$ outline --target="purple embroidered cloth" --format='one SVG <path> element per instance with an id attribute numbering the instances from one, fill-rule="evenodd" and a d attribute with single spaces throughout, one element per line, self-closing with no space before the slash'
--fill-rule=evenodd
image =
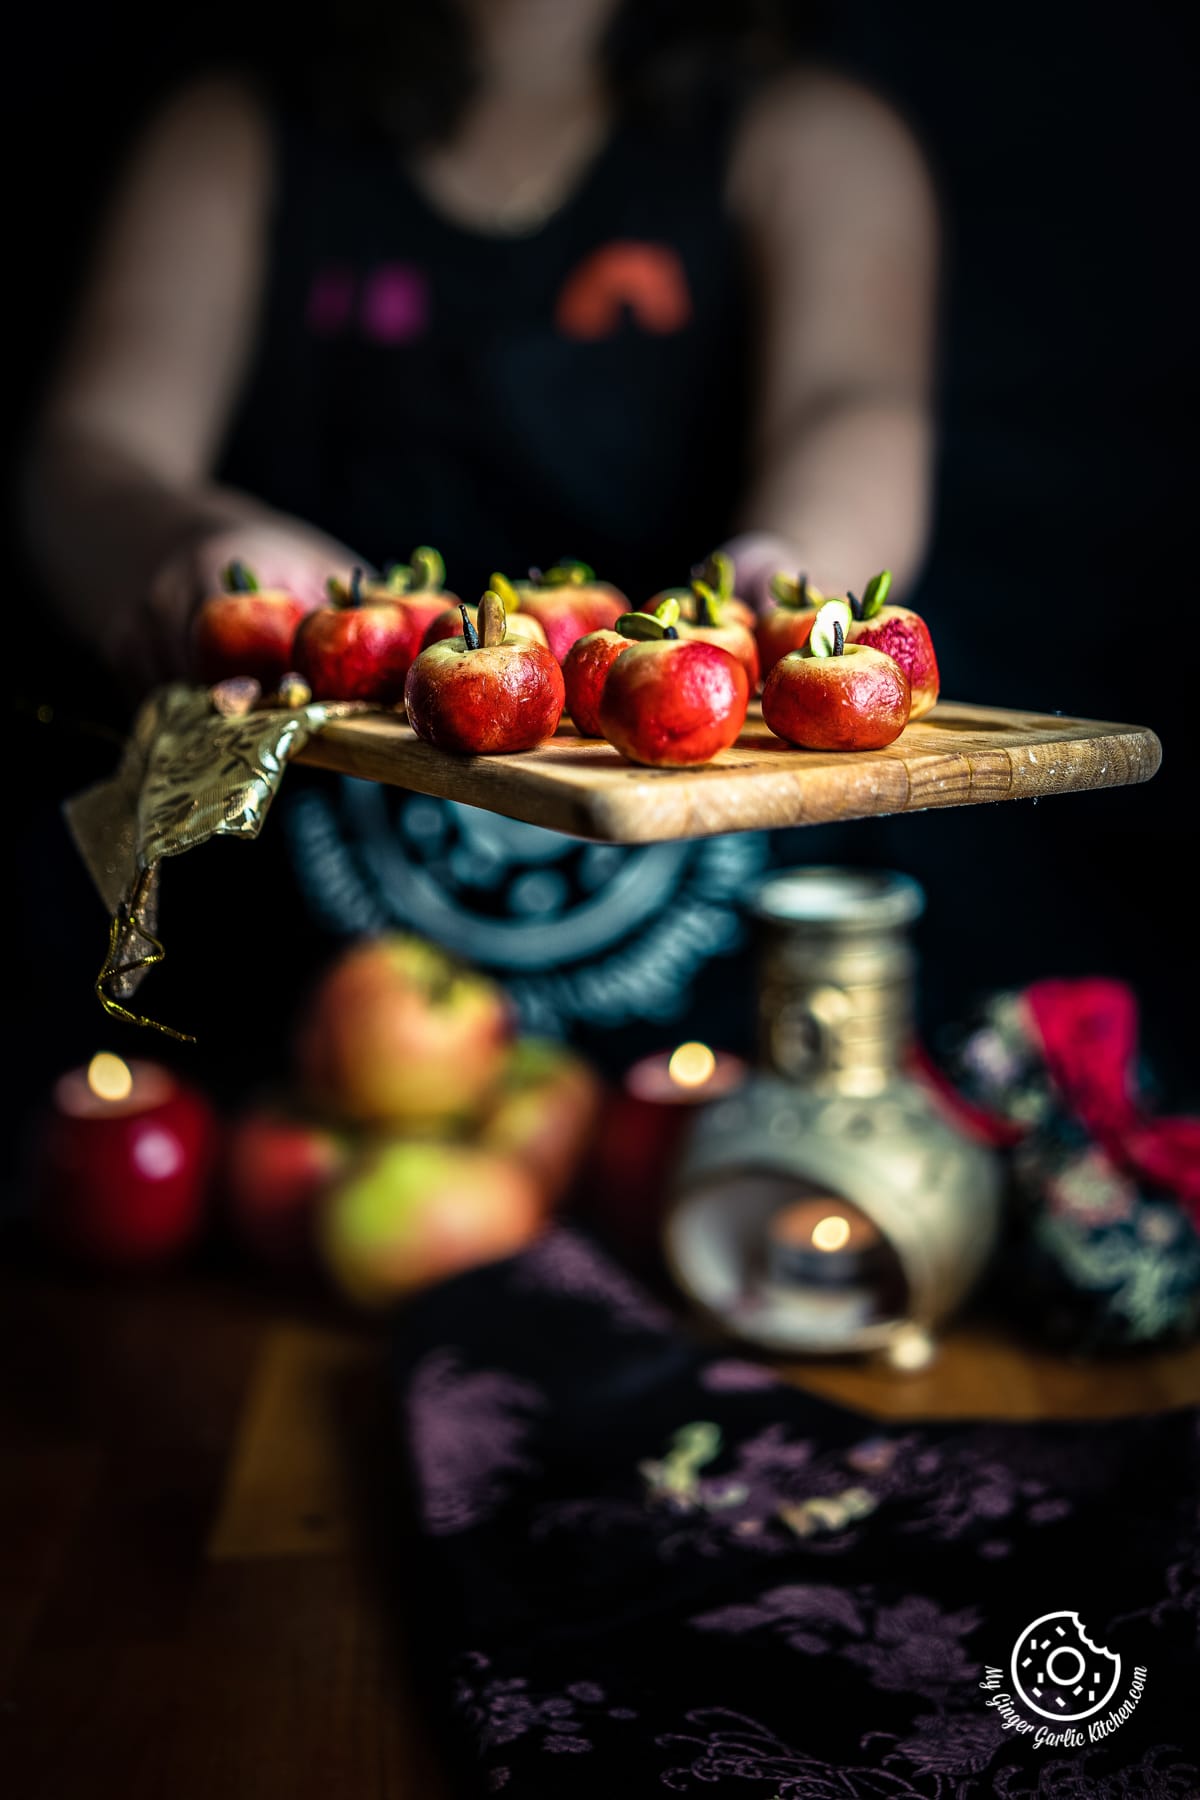
<path id="1" fill-rule="evenodd" d="M 407 1309 L 395 1328 L 402 1439 L 421 1541 L 410 1604 L 462 1792 L 555 1800 L 714 1793 L 754 1800 L 968 1800 L 991 1794 L 1010 1800 L 1200 1800 L 1200 1408 L 1103 1423 L 885 1425 L 782 1384 L 764 1366 L 700 1344 L 581 1232 L 561 1226 L 526 1254 L 439 1286 Z"/>

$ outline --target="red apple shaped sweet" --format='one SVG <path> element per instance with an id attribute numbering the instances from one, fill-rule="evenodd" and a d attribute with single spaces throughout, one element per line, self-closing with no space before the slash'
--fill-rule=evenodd
<path id="1" fill-rule="evenodd" d="M 685 767 L 706 762 L 735 741 L 745 720 L 751 690 L 744 666 L 721 645 L 680 636 L 668 610 L 678 603 L 668 600 L 654 614 L 633 612 L 622 616 L 621 633 L 636 639 L 611 665 L 601 695 L 599 720 L 603 736 L 630 761 L 654 767 Z"/>
<path id="2" fill-rule="evenodd" d="M 382 579 L 364 581 L 362 587 L 363 599 L 370 602 L 390 600 L 404 608 L 411 616 L 416 644 L 420 647 L 430 624 L 441 613 L 460 604 L 459 596 L 445 587 L 445 566 L 439 551 L 423 544 L 415 549 L 408 564 L 395 563 L 388 566 Z M 332 588 L 333 599 L 344 604 L 347 595 Z"/>
<path id="3" fill-rule="evenodd" d="M 561 664 L 572 644 L 589 632 L 612 627 L 629 606 L 626 597 L 610 584 L 597 580 L 589 565 L 566 558 L 544 572 L 532 568 L 529 579 L 512 582 L 499 572 L 491 577 L 490 586 L 510 609 L 518 608 L 538 619 L 544 628 L 550 650 Z"/>
<path id="4" fill-rule="evenodd" d="M 769 673 L 762 694 L 763 719 L 770 729 L 789 743 L 807 749 L 827 751 L 862 751 L 883 748 L 898 738 L 909 718 L 911 692 L 907 675 L 891 657 L 866 645 L 848 643 L 845 635 L 852 618 L 847 602 L 832 600 L 819 610 L 807 646 L 784 656 Z"/>
<path id="5" fill-rule="evenodd" d="M 902 667 L 909 679 L 912 697 L 910 718 L 915 721 L 933 709 L 939 696 L 940 678 L 934 647 L 927 625 L 920 615 L 908 608 L 885 603 L 891 584 L 891 573 L 886 570 L 869 581 L 860 603 L 854 594 L 848 596 L 853 617 L 847 635 L 850 642 L 871 647 L 888 655 Z"/>
<path id="6" fill-rule="evenodd" d="M 506 1066 L 512 1035 L 511 1011 L 501 988 L 421 937 L 387 933 L 363 939 L 345 951 L 321 977 L 299 1022 L 295 1062 L 307 1102 L 330 1120 L 373 1127 L 419 1129 L 430 1135 L 476 1119 Z"/>
<path id="7" fill-rule="evenodd" d="M 581 736 L 596 738 L 603 736 L 600 724 L 600 700 L 610 669 L 617 658 L 629 649 L 633 640 L 614 629 L 605 628 L 585 635 L 572 645 L 562 664 L 567 712 Z"/>
<path id="8" fill-rule="evenodd" d="M 405 678 L 418 650 L 417 620 L 408 610 L 387 599 L 367 600 L 361 570 L 354 570 L 344 603 L 322 607 L 305 618 L 295 639 L 295 668 L 308 684 L 316 700 L 366 701 L 382 706 L 393 706 L 402 698 Z"/>
<path id="9" fill-rule="evenodd" d="M 759 656 L 754 634 L 749 625 L 734 616 L 731 609 L 736 596 L 732 594 L 733 561 L 724 552 L 715 552 L 707 566 L 716 576 L 719 586 L 714 586 L 701 576 L 694 577 L 680 630 L 682 636 L 716 644 L 731 653 L 745 667 L 751 694 L 757 690 L 760 674 Z"/>
<path id="10" fill-rule="evenodd" d="M 806 645 L 820 606 L 824 604 L 826 596 L 808 581 L 805 573 L 793 578 L 781 570 L 770 580 L 770 592 L 774 605 L 758 621 L 755 634 L 763 680 L 781 657 Z"/>
<path id="11" fill-rule="evenodd" d="M 525 1166 L 536 1179 L 546 1208 L 554 1207 L 567 1192 L 591 1144 L 600 1109 L 602 1090 L 600 1078 L 587 1062 L 558 1042 L 523 1036 L 516 1041 L 499 1090 L 483 1122 L 478 1141 L 483 1147 Z"/>
<path id="12" fill-rule="evenodd" d="M 418 738 L 439 748 L 462 754 L 494 754 L 532 750 L 554 735 L 566 700 L 562 672 L 549 648 L 525 638 L 509 635 L 503 601 L 490 589 L 480 602 L 478 631 L 463 608 L 464 636 L 435 643 L 420 653 L 409 672 L 404 691 L 409 721 Z"/>
<path id="13" fill-rule="evenodd" d="M 299 598 L 284 589 L 260 589 L 252 572 L 244 564 L 234 561 L 224 575 L 224 590 L 202 602 L 192 625 L 192 663 L 198 680 L 211 685 L 239 676 L 256 679 L 264 691 L 274 690 L 283 675 L 293 668 L 293 642 L 307 609 Z"/>

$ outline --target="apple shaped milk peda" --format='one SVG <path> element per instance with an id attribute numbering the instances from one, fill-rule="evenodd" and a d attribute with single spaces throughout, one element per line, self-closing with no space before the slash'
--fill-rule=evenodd
<path id="1" fill-rule="evenodd" d="M 499 572 L 491 576 L 490 588 L 500 596 L 506 608 L 532 614 L 543 625 L 551 652 L 561 664 L 572 644 L 587 633 L 611 627 L 628 608 L 628 601 L 613 585 L 597 580 L 592 569 L 582 562 L 566 559 L 544 572 L 531 568 L 529 579 L 513 582 Z"/>
<path id="2" fill-rule="evenodd" d="M 285 589 L 260 589 L 253 573 L 242 562 L 235 561 L 225 570 L 223 590 L 203 601 L 193 621 L 191 646 L 194 671 L 199 681 L 213 685 L 239 676 L 257 680 L 264 691 L 274 690 L 281 678 L 293 668 L 293 642 L 307 610 L 301 600 Z"/>
<path id="3" fill-rule="evenodd" d="M 600 701 L 609 672 L 616 659 L 631 647 L 635 639 L 614 628 L 603 628 L 576 640 L 567 653 L 562 665 L 566 698 L 566 709 L 578 732 L 585 737 L 598 738 L 603 736 L 600 721 Z M 677 606 L 672 617 L 678 617 Z"/>
<path id="4" fill-rule="evenodd" d="M 762 708 L 764 721 L 778 736 L 801 748 L 826 751 L 863 751 L 883 748 L 898 738 L 909 718 L 911 691 L 907 675 L 891 657 L 869 646 L 847 642 L 846 633 L 852 617 L 848 603 L 835 598 L 819 610 L 807 646 L 784 656 L 772 669 L 763 687 Z"/>
<path id="5" fill-rule="evenodd" d="M 317 700 L 356 700 L 392 707 L 402 698 L 405 678 L 419 647 L 418 622 L 408 611 L 386 598 L 370 599 L 360 569 L 355 569 L 344 595 L 336 583 L 329 583 L 336 602 L 307 615 L 295 637 L 295 666 Z"/>
<path id="6" fill-rule="evenodd" d="M 343 1124 L 437 1131 L 476 1118 L 488 1102 L 507 1064 L 513 1034 L 511 1012 L 501 988 L 423 938 L 386 932 L 351 945 L 321 977 L 300 1019 L 295 1045 L 297 1072 L 305 1099 L 322 1116 Z"/>
<path id="7" fill-rule="evenodd" d="M 632 612 L 621 616 L 619 632 L 636 640 L 610 666 L 601 696 L 599 720 L 603 736 L 628 760 L 653 767 L 687 767 L 705 762 L 735 741 L 745 719 L 751 689 L 744 666 L 720 645 L 678 635 L 676 601 L 668 599 L 653 613 Z"/>
<path id="8" fill-rule="evenodd" d="M 409 721 L 418 738 L 441 749 L 463 754 L 509 753 L 532 750 L 554 735 L 566 700 L 562 672 L 550 650 L 541 644 L 508 634 L 505 610 L 499 595 L 489 590 L 480 602 L 478 631 L 463 606 L 464 636 L 437 642 L 421 652 L 410 669 L 404 689 Z"/>
<path id="9" fill-rule="evenodd" d="M 363 582 L 363 599 L 371 602 L 389 600 L 402 607 L 409 614 L 413 627 L 416 646 L 420 648 L 427 630 L 433 619 L 448 608 L 458 608 L 459 596 L 445 587 L 445 565 L 439 552 L 430 546 L 422 545 L 413 550 L 409 564 L 389 564 L 382 579 Z M 334 591 L 334 599 L 344 599 L 344 595 Z"/>
<path id="10" fill-rule="evenodd" d="M 940 678 L 934 647 L 927 625 L 920 615 L 908 608 L 885 604 L 892 580 L 890 572 L 886 570 L 870 579 L 860 602 L 853 593 L 848 596 L 852 618 L 847 634 L 849 642 L 869 646 L 890 656 L 903 668 L 909 679 L 912 696 L 910 718 L 915 721 L 933 709 L 939 696 Z"/>
<path id="11" fill-rule="evenodd" d="M 747 610 L 733 593 L 733 562 L 725 552 L 716 551 L 710 558 L 702 574 L 694 576 L 685 599 L 680 600 L 685 614 L 679 626 L 681 636 L 717 644 L 736 657 L 745 669 L 752 693 L 757 690 L 760 673 L 759 657 L 753 629 L 732 610 L 736 605 L 743 613 Z"/>
<path id="12" fill-rule="evenodd" d="M 763 680 L 781 657 L 806 645 L 819 609 L 827 597 L 809 583 L 804 572 L 793 578 L 780 570 L 772 577 L 769 586 L 774 605 L 759 620 L 755 629 Z"/>

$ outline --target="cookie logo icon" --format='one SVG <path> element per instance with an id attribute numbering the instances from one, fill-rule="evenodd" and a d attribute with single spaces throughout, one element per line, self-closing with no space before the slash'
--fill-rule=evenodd
<path id="1" fill-rule="evenodd" d="M 1012 1654 L 1011 1673 L 1016 1694 L 1033 1711 L 1047 1719 L 1068 1722 L 1087 1720 L 1106 1706 L 1117 1688 L 1121 1671 L 1121 1657 L 1091 1641 L 1076 1612 L 1062 1611 L 1045 1614 L 1031 1623 L 1018 1638 Z"/>

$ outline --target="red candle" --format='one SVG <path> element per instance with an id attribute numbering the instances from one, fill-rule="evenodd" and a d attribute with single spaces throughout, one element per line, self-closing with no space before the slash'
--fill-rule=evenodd
<path id="1" fill-rule="evenodd" d="M 201 1224 L 208 1181 L 216 1154 L 216 1120 L 208 1101 L 161 1066 L 100 1053 L 85 1069 L 70 1071 L 58 1080 L 35 1147 L 35 1190 L 38 1221 L 54 1241 L 78 1255 L 112 1265 L 155 1263 L 182 1249 L 195 1236 Z"/>
<path id="2" fill-rule="evenodd" d="M 632 1065 L 608 1100 L 597 1136 L 589 1186 L 590 1202 L 599 1222 L 616 1236 L 635 1259 L 657 1261 L 661 1222 L 674 1164 L 687 1130 L 695 1122 L 696 1110 L 739 1089 L 749 1075 L 748 1065 L 736 1056 L 694 1041 L 645 1057 Z"/>

